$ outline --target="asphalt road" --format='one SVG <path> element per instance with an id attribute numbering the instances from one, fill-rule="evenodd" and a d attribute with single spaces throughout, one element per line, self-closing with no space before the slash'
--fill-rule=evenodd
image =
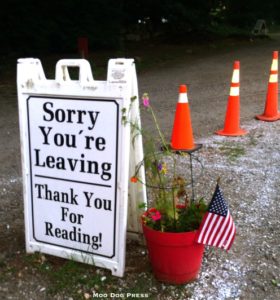
<path id="1" fill-rule="evenodd" d="M 271 40 L 259 41 L 254 41 L 244 44 L 229 43 L 224 47 L 215 49 L 215 45 L 210 45 L 206 52 L 198 49 L 194 50 L 188 49 L 187 53 L 193 53 L 187 55 L 183 58 L 151 70 L 140 75 L 139 80 L 140 93 L 148 92 L 151 99 L 151 103 L 155 109 L 160 123 L 166 134 L 170 136 L 173 123 L 174 114 L 178 97 L 178 86 L 185 83 L 188 87 L 188 95 L 190 104 L 193 129 L 195 137 L 200 137 L 212 135 L 214 131 L 223 128 L 225 113 L 227 104 L 234 61 L 239 59 L 240 63 L 240 120 L 241 124 L 245 121 L 252 119 L 255 115 L 263 112 L 265 103 L 267 86 L 272 59 L 272 52 L 279 49 L 280 43 L 279 36 L 274 35 Z M 149 120 L 143 120 L 143 126 L 147 125 L 150 126 Z"/>

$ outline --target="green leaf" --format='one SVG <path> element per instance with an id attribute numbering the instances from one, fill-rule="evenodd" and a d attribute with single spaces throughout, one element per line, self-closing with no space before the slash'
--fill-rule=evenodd
<path id="1" fill-rule="evenodd" d="M 135 101 L 137 98 L 137 96 L 132 96 L 131 98 L 131 102 Z"/>
<path id="2" fill-rule="evenodd" d="M 273 285 L 278 287 L 280 284 L 278 281 L 279 280 L 273 279 L 272 278 L 271 282 Z"/>
<path id="3" fill-rule="evenodd" d="M 146 209 L 147 205 L 145 202 L 141 202 L 143 203 L 139 203 L 138 206 L 139 209 Z"/>

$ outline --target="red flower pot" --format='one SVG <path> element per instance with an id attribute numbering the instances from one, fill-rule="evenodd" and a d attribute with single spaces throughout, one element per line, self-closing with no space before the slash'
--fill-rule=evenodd
<path id="1" fill-rule="evenodd" d="M 154 230 L 142 224 L 143 228 L 143 232 L 146 240 L 150 262 L 152 266 L 153 272 L 157 280 L 168 283 L 175 284 L 183 284 L 196 279 L 200 270 L 204 249 L 204 245 L 196 243 L 194 240 L 196 235 L 196 231 L 179 233 L 163 232 Z"/>

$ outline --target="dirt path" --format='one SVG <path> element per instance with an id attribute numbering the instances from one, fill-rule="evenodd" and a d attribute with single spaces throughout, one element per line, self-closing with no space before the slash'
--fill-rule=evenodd
<path id="1" fill-rule="evenodd" d="M 204 166 L 204 171 L 197 181 L 196 190 L 197 196 L 205 196 L 208 201 L 213 193 L 216 177 L 222 176 L 222 188 L 227 199 L 238 230 L 236 240 L 232 250 L 228 253 L 207 249 L 199 281 L 179 288 L 156 283 L 152 278 L 143 248 L 133 245 L 128 245 L 127 271 L 125 279 L 101 284 L 103 290 L 114 289 L 126 290 L 137 282 L 145 282 L 142 287 L 137 287 L 144 293 L 148 293 L 150 299 L 245 299 L 273 300 L 278 298 L 280 281 L 279 272 L 279 232 L 280 152 L 280 129 L 279 122 L 271 123 L 258 122 L 253 119 L 254 115 L 263 111 L 272 51 L 279 49 L 280 41 L 276 40 L 255 43 L 237 48 L 234 44 L 225 49 L 203 53 L 188 54 L 179 62 L 164 65 L 142 73 L 139 77 L 140 94 L 147 91 L 167 136 L 170 136 L 177 98 L 179 84 L 186 83 L 190 89 L 188 94 L 191 105 L 192 122 L 196 140 L 205 145 L 199 154 Z M 20 152 L 15 84 L 0 83 L 0 213 L 0 299 L 76 299 L 71 292 L 59 291 L 50 297 L 50 276 L 25 263 L 24 244 L 23 211 L 20 166 Z M 234 60 L 241 60 L 241 125 L 250 131 L 246 137 L 229 139 L 212 135 L 215 130 L 222 128 Z M 79 288 L 81 300 L 97 289 L 94 284 L 88 291 L 85 287 L 72 287 L 73 291 Z M 149 128 L 151 120 L 144 117 L 142 121 L 144 127 Z M 110 277 L 110 273 L 101 271 L 100 276 Z M 138 262 L 142 258 L 142 265 Z"/>

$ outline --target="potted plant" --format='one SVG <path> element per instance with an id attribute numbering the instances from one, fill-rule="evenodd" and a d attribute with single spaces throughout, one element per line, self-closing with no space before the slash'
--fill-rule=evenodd
<path id="1" fill-rule="evenodd" d="M 186 154 L 172 151 L 168 145 L 161 130 L 147 94 L 142 96 L 144 110 L 152 115 L 159 138 L 157 139 L 140 129 L 139 124 L 131 123 L 132 135 L 142 134 L 145 142 L 145 153 L 143 161 L 136 166 L 135 172 L 131 179 L 132 183 L 140 182 L 147 185 L 148 191 L 148 207 L 143 207 L 145 210 L 141 216 L 142 227 L 148 250 L 148 253 L 154 275 L 160 281 L 173 284 L 182 284 L 196 279 L 200 269 L 205 245 L 195 242 L 196 235 L 207 208 L 203 199 L 196 201 L 190 200 L 188 196 L 188 188 L 190 181 L 185 168 L 182 164 L 186 161 Z M 145 168 L 146 179 L 145 183 L 140 180 L 139 171 L 143 165 Z M 123 115 L 123 120 L 125 123 L 129 121 L 124 110 Z M 161 145 L 161 151 L 158 150 Z"/>

